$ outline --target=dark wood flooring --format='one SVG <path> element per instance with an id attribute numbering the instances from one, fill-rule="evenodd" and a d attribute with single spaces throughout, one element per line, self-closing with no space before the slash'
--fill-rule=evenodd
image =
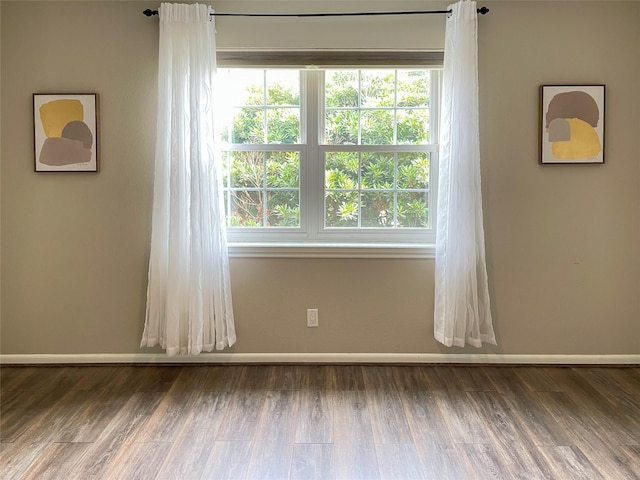
<path id="1" fill-rule="evenodd" d="M 4 367 L 0 369 L 1 430 L 0 479 L 18 479 L 253 479 L 384 479 L 561 479 L 640 479 L 640 369 L 604 367 L 410 366 L 120 366 Z"/>

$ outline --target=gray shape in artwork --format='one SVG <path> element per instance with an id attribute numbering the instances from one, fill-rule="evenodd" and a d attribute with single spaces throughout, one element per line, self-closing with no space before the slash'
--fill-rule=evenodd
<path id="1" fill-rule="evenodd" d="M 81 121 L 70 121 L 64 128 L 62 132 L 61 136 L 68 139 L 82 142 L 83 146 L 87 149 L 91 149 L 93 144 L 93 136 L 90 129 L 87 124 Z"/>
<path id="2" fill-rule="evenodd" d="M 557 118 L 549 123 L 549 142 L 565 141 L 569 141 L 571 138 L 571 128 L 569 123 L 566 119 Z"/>
<path id="3" fill-rule="evenodd" d="M 38 160 L 41 164 L 52 166 L 62 166 L 86 163 L 90 162 L 92 153 L 91 150 L 84 147 L 81 141 L 60 137 L 46 138 L 41 151 Z"/>

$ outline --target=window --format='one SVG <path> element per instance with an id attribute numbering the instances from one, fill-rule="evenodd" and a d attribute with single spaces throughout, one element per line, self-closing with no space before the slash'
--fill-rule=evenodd
<path id="1" fill-rule="evenodd" d="M 219 90 L 223 91 L 225 105 L 219 109 L 223 116 L 218 123 L 224 161 L 224 194 L 230 242 L 345 244 L 385 243 L 392 244 L 431 243 L 435 240 L 434 219 L 435 190 L 433 180 L 437 167 L 437 133 L 439 68 L 361 68 L 322 69 L 262 68 L 236 68 L 218 69 Z"/>

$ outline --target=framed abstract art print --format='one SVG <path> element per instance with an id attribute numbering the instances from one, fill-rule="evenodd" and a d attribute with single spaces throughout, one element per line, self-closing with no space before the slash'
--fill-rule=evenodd
<path id="1" fill-rule="evenodd" d="M 580 86 L 564 85 L 541 85 L 540 90 L 540 116 L 539 120 L 540 140 L 540 155 L 539 160 L 541 164 L 604 164 L 605 120 L 605 85 L 584 85 Z"/>
<path id="2" fill-rule="evenodd" d="M 33 94 L 34 120 L 35 164 L 35 172 L 98 172 L 99 166 L 98 143 L 98 94 Z"/>

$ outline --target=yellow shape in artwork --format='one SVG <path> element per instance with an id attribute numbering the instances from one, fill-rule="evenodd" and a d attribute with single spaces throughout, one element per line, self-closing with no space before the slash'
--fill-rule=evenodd
<path id="1" fill-rule="evenodd" d="M 41 121 L 46 137 L 61 137 L 63 130 L 68 123 L 74 121 L 80 121 L 84 120 L 83 104 L 78 100 L 70 99 L 59 99 L 43 104 L 39 109 Z"/>
<path id="2" fill-rule="evenodd" d="M 571 138 L 567 141 L 561 141 L 553 142 L 552 151 L 554 157 L 560 159 L 574 160 L 592 158 L 598 155 L 601 150 L 600 140 L 597 133 L 590 124 L 582 120 L 575 118 L 566 119 L 570 126 Z"/>

